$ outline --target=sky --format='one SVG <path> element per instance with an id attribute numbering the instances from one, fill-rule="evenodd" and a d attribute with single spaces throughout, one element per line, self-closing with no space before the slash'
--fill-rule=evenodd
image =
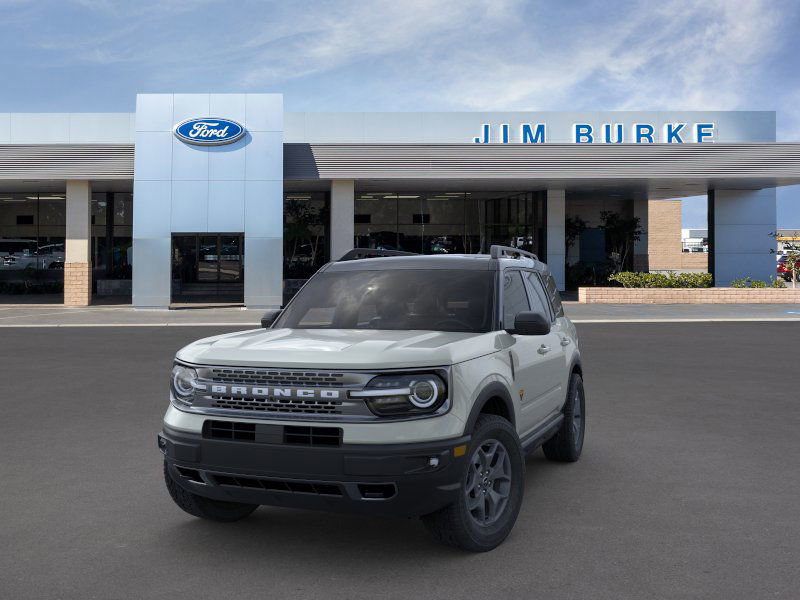
<path id="1" fill-rule="evenodd" d="M 530 0 L 364 0 L 336 1 L 87 0 L 0 0 L 4 30 L 0 40 L 0 111 L 133 111 L 136 92 L 281 91 L 289 111 L 670 110 L 776 110 L 779 141 L 800 141 L 800 75 L 798 71 L 800 4 L 797 0 Z M 800 186 L 778 191 L 778 226 L 800 229 Z M 705 227 L 705 198 L 684 201 L 684 226 Z"/>

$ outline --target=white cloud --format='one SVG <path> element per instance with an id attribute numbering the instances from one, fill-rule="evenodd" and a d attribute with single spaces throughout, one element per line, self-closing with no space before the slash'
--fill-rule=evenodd
<path id="1" fill-rule="evenodd" d="M 247 69 L 241 78 L 246 85 L 262 84 L 309 75 L 372 59 L 392 59 L 404 54 L 416 56 L 429 54 L 432 49 L 446 49 L 448 43 L 461 44 L 469 43 L 464 31 L 480 24 L 485 27 L 496 27 L 506 19 L 520 3 L 515 0 L 406 0 L 401 2 L 385 0 L 374 0 L 367 2 L 347 2 L 333 7 L 325 14 L 315 11 L 297 15 L 293 21 L 292 34 L 277 38 L 272 32 L 250 40 L 247 46 L 256 51 L 250 59 L 256 65 Z M 278 31 L 285 31 L 286 27 L 278 27 Z"/>
<path id="2" fill-rule="evenodd" d="M 518 109 L 701 109 L 780 108 L 791 112 L 782 118 L 800 137 L 800 121 L 795 112 L 800 86 L 795 78 L 781 83 L 781 91 L 771 89 L 763 68 L 794 33 L 786 30 L 797 10 L 794 2 L 766 0 L 630 0 L 613 4 L 600 0 L 557 4 L 543 0 L 358 0 L 342 2 L 238 2 L 235 11 L 229 3 L 210 0 L 173 0 L 126 2 L 107 0 L 78 0 L 70 5 L 81 17 L 66 23 L 53 22 L 29 43 L 52 53 L 54 62 L 64 65 L 124 66 L 139 76 L 141 87 L 198 80 L 201 73 L 214 73 L 214 87 L 291 90 L 301 79 L 343 73 L 352 94 L 376 94 L 374 106 L 389 109 L 408 104 L 458 110 Z"/>
<path id="3" fill-rule="evenodd" d="M 584 108 L 588 105 L 625 110 L 671 108 L 704 109 L 733 109 L 746 103 L 760 64 L 782 41 L 776 34 L 781 16 L 773 3 L 762 0 L 739 2 L 712 0 L 700 3 L 683 0 L 673 0 L 659 3 L 643 2 L 622 19 L 577 25 L 571 37 L 547 38 L 546 28 L 536 32 L 546 37 L 544 43 L 537 43 L 536 37 L 515 36 L 487 52 L 464 53 L 460 71 L 450 81 L 448 95 L 470 109 L 505 108 L 539 109 Z"/>

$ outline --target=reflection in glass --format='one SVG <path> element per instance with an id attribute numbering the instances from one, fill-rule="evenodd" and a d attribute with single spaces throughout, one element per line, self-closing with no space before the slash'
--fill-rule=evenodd
<path id="1" fill-rule="evenodd" d="M 306 279 L 315 273 L 319 268 L 330 260 L 329 249 L 329 194 L 321 192 L 285 192 L 284 197 L 284 265 L 283 269 L 284 279 Z"/>
<path id="2" fill-rule="evenodd" d="M 356 247 L 409 251 L 426 254 L 466 254 L 487 252 L 491 243 L 523 248 L 544 256 L 544 235 L 545 229 L 544 212 L 545 194 L 541 192 L 511 193 L 443 192 L 399 193 L 363 192 L 356 196 L 354 222 Z"/>
<path id="3" fill-rule="evenodd" d="M 60 293 L 63 288 L 63 274 L 65 251 L 64 243 L 66 214 L 64 193 L 11 193 L 1 192 L 0 197 L 0 294 L 41 293 Z"/>

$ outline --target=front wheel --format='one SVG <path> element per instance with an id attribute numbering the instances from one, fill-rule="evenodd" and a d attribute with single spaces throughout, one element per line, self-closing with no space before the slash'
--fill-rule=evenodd
<path id="1" fill-rule="evenodd" d="M 581 454 L 584 440 L 585 426 L 585 396 L 582 378 L 578 373 L 572 373 L 570 380 L 567 397 L 562 413 L 564 418 L 558 431 L 553 437 L 543 444 L 543 450 L 547 459 L 559 462 L 574 462 L 578 460 Z"/>
<path id="2" fill-rule="evenodd" d="M 516 432 L 508 421 L 498 416 L 484 415 L 478 419 L 467 455 L 469 459 L 465 464 L 461 482 L 459 498 L 454 504 L 422 518 L 424 524 L 437 540 L 445 544 L 469 551 L 480 552 L 491 550 L 504 541 L 515 524 L 521 506 L 524 490 L 524 455 Z"/>
<path id="3" fill-rule="evenodd" d="M 167 489 L 175 504 L 189 514 L 204 519 L 223 522 L 231 522 L 240 520 L 248 516 L 256 509 L 258 505 L 216 500 L 197 495 L 186 490 L 176 483 L 170 474 L 168 464 L 164 461 L 164 476 Z"/>

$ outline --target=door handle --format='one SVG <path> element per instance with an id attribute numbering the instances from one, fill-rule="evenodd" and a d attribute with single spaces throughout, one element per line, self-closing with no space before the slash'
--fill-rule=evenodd
<path id="1" fill-rule="evenodd" d="M 568 346 L 570 343 L 570 339 L 566 337 L 562 337 L 560 342 L 562 347 Z"/>
<path id="2" fill-rule="evenodd" d="M 544 344 L 543 344 L 538 348 L 537 352 L 543 355 L 549 352 L 551 348 L 548 346 Z"/>

